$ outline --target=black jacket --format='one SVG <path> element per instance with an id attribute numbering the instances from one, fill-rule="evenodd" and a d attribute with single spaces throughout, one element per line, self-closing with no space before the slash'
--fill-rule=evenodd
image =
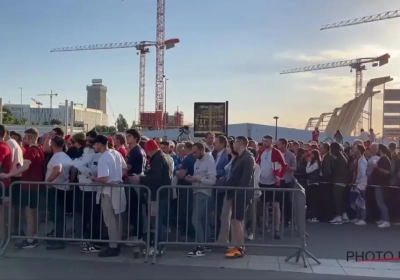
<path id="1" fill-rule="evenodd" d="M 333 161 L 332 171 L 333 177 L 333 183 L 337 183 L 346 184 L 350 183 L 348 179 L 349 177 L 348 172 L 349 174 L 348 166 L 348 162 L 345 156 L 341 153 L 337 154 L 339 155 L 332 155 Z"/>
<path id="2" fill-rule="evenodd" d="M 320 170 L 322 174 L 321 178 L 321 182 L 326 183 L 333 183 L 333 167 L 334 161 L 332 155 L 329 153 L 322 158 Z"/>
<path id="3" fill-rule="evenodd" d="M 151 158 L 149 164 L 149 169 L 145 172 L 145 176 L 141 177 L 140 178 L 139 184 L 147 186 L 151 191 L 151 201 L 156 201 L 157 193 L 158 189 L 162 186 L 167 186 L 171 185 L 170 168 L 167 157 L 168 156 L 161 151 L 157 151 Z M 167 190 L 159 194 L 161 199 L 165 198 L 166 199 L 168 198 L 168 194 Z"/>

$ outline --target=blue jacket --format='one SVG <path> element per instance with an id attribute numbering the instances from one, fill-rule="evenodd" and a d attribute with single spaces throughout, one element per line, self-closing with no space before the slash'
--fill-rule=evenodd
<path id="1" fill-rule="evenodd" d="M 225 150 L 221 153 L 221 154 L 218 162 L 216 166 L 217 177 L 216 178 L 218 179 L 226 175 L 225 167 L 229 162 L 228 156 Z M 218 156 L 216 159 L 216 163 L 218 158 Z"/>

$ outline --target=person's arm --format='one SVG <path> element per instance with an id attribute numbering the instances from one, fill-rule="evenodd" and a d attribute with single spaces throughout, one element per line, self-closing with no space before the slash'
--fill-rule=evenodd
<path id="1" fill-rule="evenodd" d="M 215 184 L 216 180 L 217 173 L 216 170 L 216 165 L 214 160 L 210 160 L 207 165 L 207 177 L 203 178 L 200 179 L 200 183 L 206 185 L 212 186 Z"/>
<path id="2" fill-rule="evenodd" d="M 62 165 L 60 164 L 58 164 L 53 166 L 53 169 L 49 176 L 46 180 L 46 182 L 52 182 L 57 179 L 57 178 L 61 173 L 62 169 Z"/>
<path id="3" fill-rule="evenodd" d="M 0 169 L 5 158 L 7 151 L 5 147 L 4 146 L 0 146 Z"/>
<path id="4" fill-rule="evenodd" d="M 289 170 L 294 172 L 297 171 L 297 160 L 295 156 L 293 155 L 295 154 L 291 154 L 291 158 L 289 163 L 290 167 L 289 165 Z"/>
<path id="5" fill-rule="evenodd" d="M 164 163 L 162 158 L 156 158 L 155 160 L 154 158 L 150 164 L 151 168 L 151 173 L 145 176 L 140 176 L 139 184 L 149 186 L 156 184 L 161 180 L 162 176 L 163 167 Z"/>
<path id="6" fill-rule="evenodd" d="M 51 133 L 46 133 L 48 134 L 43 135 L 43 152 L 46 154 L 50 154 L 52 153 L 51 144 L 51 135 L 52 137 Z"/>
<path id="7" fill-rule="evenodd" d="M 144 171 L 142 169 L 143 159 L 143 155 L 140 150 L 141 149 L 132 149 L 129 154 L 129 155 L 127 163 L 127 170 L 134 174 L 140 174 Z"/>
<path id="8" fill-rule="evenodd" d="M 98 172 L 97 177 L 93 177 L 92 180 L 93 182 L 100 183 L 104 184 L 107 183 L 109 178 L 110 172 L 107 162 L 104 158 L 100 157 L 99 161 L 98 162 Z"/>
<path id="9" fill-rule="evenodd" d="M 227 158 L 226 154 L 222 154 L 224 155 L 221 155 L 220 162 L 217 164 L 221 167 L 220 168 L 216 169 L 217 174 L 217 178 L 220 178 L 226 175 L 225 166 L 229 163 L 228 156 Z"/>
<path id="10" fill-rule="evenodd" d="M 389 160 L 385 160 L 381 162 L 380 166 L 378 166 L 378 171 L 386 175 L 390 174 L 391 170 L 391 164 Z"/>
<path id="11" fill-rule="evenodd" d="M 255 161 L 254 161 L 253 157 L 246 157 L 241 160 L 244 161 L 240 164 L 242 165 L 240 169 L 241 171 L 241 176 L 239 181 L 238 184 L 239 187 L 251 187 L 249 183 L 251 182 L 253 176 L 254 170 Z"/>

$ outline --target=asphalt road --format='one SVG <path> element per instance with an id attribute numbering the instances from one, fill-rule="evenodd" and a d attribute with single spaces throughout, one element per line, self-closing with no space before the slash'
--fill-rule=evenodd
<path id="1" fill-rule="evenodd" d="M 259 279 L 305 279 L 346 280 L 367 279 L 364 277 L 360 277 L 329 275 L 283 272 L 262 271 L 237 269 L 229 269 L 179 266 L 163 265 L 129 264 L 110 262 L 102 262 L 86 261 L 86 262 L 67 260 L 52 260 L 28 259 L 4 258 L 0 260 L 0 280 L 18 279 L 21 280 L 63 280 L 80 279 L 84 280 L 88 279 L 105 280 L 121 280 L 125 279 L 134 280 L 144 279 L 161 280 L 172 279 L 176 280 L 205 279 L 235 280 L 250 279 L 254 280 Z"/>

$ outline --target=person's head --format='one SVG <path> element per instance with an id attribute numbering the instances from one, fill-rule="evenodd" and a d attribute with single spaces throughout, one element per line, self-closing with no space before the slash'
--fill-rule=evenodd
<path id="1" fill-rule="evenodd" d="M 249 140 L 249 144 L 248 147 L 253 149 L 258 150 L 258 144 L 257 142 L 253 140 Z"/>
<path id="2" fill-rule="evenodd" d="M 134 146 L 138 144 L 141 138 L 141 136 L 138 130 L 134 129 L 128 129 L 126 132 L 126 141 L 130 146 Z"/>
<path id="3" fill-rule="evenodd" d="M 117 147 L 117 149 L 126 144 L 126 139 L 124 135 L 120 133 L 117 133 L 114 137 L 114 144 L 116 149 Z"/>
<path id="4" fill-rule="evenodd" d="M 378 155 L 382 157 L 382 156 L 386 156 L 390 157 L 391 155 L 391 154 L 387 146 L 383 144 L 379 144 L 378 147 Z"/>
<path id="5" fill-rule="evenodd" d="M 277 146 L 279 150 L 284 151 L 286 150 L 288 146 L 288 142 L 287 139 L 283 138 L 280 138 L 277 143 Z"/>
<path id="6" fill-rule="evenodd" d="M 94 138 L 93 143 L 93 148 L 95 152 L 99 153 L 103 153 L 108 150 L 108 139 L 106 136 L 102 135 L 98 135 Z"/>
<path id="7" fill-rule="evenodd" d="M 184 143 L 185 151 L 185 155 L 188 155 L 192 153 L 192 151 L 194 143 L 191 141 L 187 141 Z"/>
<path id="8" fill-rule="evenodd" d="M 343 148 L 347 148 L 350 147 L 350 143 L 349 142 L 345 142 L 343 146 L 345 147 Z"/>
<path id="9" fill-rule="evenodd" d="M 176 147 L 176 153 L 179 158 L 182 159 L 186 156 L 185 145 L 184 143 L 178 143 Z"/>
<path id="10" fill-rule="evenodd" d="M 378 143 L 372 143 L 369 148 L 369 153 L 371 157 L 374 156 L 376 156 L 378 153 Z"/>
<path id="11" fill-rule="evenodd" d="M 52 130 L 54 134 L 54 136 L 59 136 L 64 137 L 65 135 L 63 130 L 59 127 L 56 127 L 52 129 Z"/>
<path id="12" fill-rule="evenodd" d="M 74 134 L 71 138 L 71 143 L 72 143 L 74 147 L 79 148 L 77 149 L 84 147 L 86 143 L 86 137 L 84 133 L 82 132 L 81 132 Z"/>
<path id="13" fill-rule="evenodd" d="M 207 132 L 205 136 L 205 143 L 209 146 L 213 145 L 213 144 L 215 140 L 215 134 L 211 132 Z"/>
<path id="14" fill-rule="evenodd" d="M 370 133 L 373 133 L 374 131 L 371 127 L 369 130 Z"/>
<path id="15" fill-rule="evenodd" d="M 362 127 L 360 131 L 363 132 L 364 132 L 364 129 Z"/>
<path id="16" fill-rule="evenodd" d="M 258 155 L 257 150 L 253 148 L 248 148 L 248 149 L 251 153 L 253 155 L 254 159 L 256 159 Z"/>
<path id="17" fill-rule="evenodd" d="M 262 140 L 264 150 L 265 149 L 270 149 L 272 146 L 273 139 L 272 136 L 268 135 L 264 136 Z"/>
<path id="18" fill-rule="evenodd" d="M 355 155 L 356 157 L 360 157 L 364 155 L 366 149 L 365 148 L 363 145 L 357 145 L 355 151 Z"/>
<path id="19" fill-rule="evenodd" d="M 319 151 L 315 149 L 313 150 L 311 150 L 310 153 L 310 160 L 313 161 L 319 161 L 321 160 L 321 156 Z"/>
<path id="20" fill-rule="evenodd" d="M 329 143 L 323 142 L 322 142 L 319 147 L 319 150 L 320 154 L 324 155 L 330 152 L 330 147 Z"/>
<path id="21" fill-rule="evenodd" d="M 92 147 L 93 146 L 93 142 L 94 140 L 97 136 L 97 133 L 94 129 L 86 133 L 86 144 L 88 147 Z"/>
<path id="22" fill-rule="evenodd" d="M 108 148 L 111 149 L 115 149 L 114 140 L 112 137 L 107 137 L 108 141 Z"/>
<path id="23" fill-rule="evenodd" d="M 168 141 L 169 145 L 169 152 L 170 154 L 175 152 L 175 150 L 176 144 L 172 141 Z"/>
<path id="24" fill-rule="evenodd" d="M 305 144 L 302 144 L 302 148 L 306 151 L 310 151 L 311 149 L 311 145 L 307 143 L 303 143 Z"/>
<path id="25" fill-rule="evenodd" d="M 33 145 L 37 143 L 37 140 L 39 136 L 39 134 L 38 130 L 34 128 L 29 128 L 31 129 L 27 129 L 24 133 L 25 133 L 23 140 L 24 145 L 28 146 Z"/>
<path id="26" fill-rule="evenodd" d="M 315 127 L 314 131 L 315 130 L 317 133 L 319 131 L 318 127 Z"/>
<path id="27" fill-rule="evenodd" d="M 22 135 L 16 132 L 11 133 L 13 134 L 10 133 L 11 138 L 15 140 L 18 144 L 22 145 Z"/>
<path id="28" fill-rule="evenodd" d="M 295 141 L 293 141 L 291 145 L 291 149 L 295 152 L 297 152 L 297 151 L 300 147 L 300 146 L 299 142 Z"/>
<path id="29" fill-rule="evenodd" d="M 143 136 L 143 134 L 140 139 L 139 145 L 143 150 L 145 146 L 145 144 L 146 142 L 150 140 L 149 139 L 147 136 Z"/>
<path id="30" fill-rule="evenodd" d="M 234 142 L 234 150 L 239 154 L 240 154 L 245 150 L 247 149 L 248 145 L 248 141 L 247 137 L 243 136 L 237 136 Z"/>
<path id="31" fill-rule="evenodd" d="M 226 137 L 222 135 L 217 137 L 216 138 L 214 144 L 215 150 L 218 152 L 222 151 L 227 148 L 226 147 L 228 142 L 228 141 Z"/>
<path id="32" fill-rule="evenodd" d="M 302 148 L 298 148 L 296 152 L 296 155 L 298 159 L 302 159 L 303 158 L 305 154 L 305 150 Z"/>
<path id="33" fill-rule="evenodd" d="M 152 139 L 158 144 L 156 145 L 160 145 L 163 140 L 161 139 L 163 138 L 155 137 Z"/>
<path id="34" fill-rule="evenodd" d="M 8 137 L 8 132 L 7 128 L 3 125 L 0 125 L 0 142 L 9 140 L 7 139 Z"/>
<path id="35" fill-rule="evenodd" d="M 52 138 L 50 143 L 51 149 L 53 153 L 62 152 L 63 150 L 64 145 L 66 145 L 64 138 L 61 136 L 57 136 L 57 135 Z"/>
<path id="36" fill-rule="evenodd" d="M 340 144 L 336 142 L 334 142 L 330 144 L 330 150 L 332 154 L 337 155 L 341 152 L 342 148 Z"/>
<path id="37" fill-rule="evenodd" d="M 229 158 L 231 159 L 233 157 L 237 156 L 238 154 L 234 149 L 234 140 L 229 140 L 226 148 L 227 153 Z"/>
<path id="38" fill-rule="evenodd" d="M 195 143 L 194 143 L 192 151 L 193 155 L 196 159 L 202 159 L 206 153 L 204 144 L 199 142 Z"/>
<path id="39" fill-rule="evenodd" d="M 168 141 L 162 141 L 159 146 L 162 151 L 167 154 L 171 153 L 170 152 L 170 146 Z"/>
<path id="40" fill-rule="evenodd" d="M 72 135 L 65 135 L 64 137 L 64 141 L 68 149 L 72 147 L 73 147 L 73 142 L 71 136 Z M 41 143 L 41 137 L 38 138 L 38 143 Z"/>
<path id="41" fill-rule="evenodd" d="M 156 153 L 160 150 L 158 143 L 154 140 L 150 140 L 145 143 L 144 148 L 146 154 L 150 159 Z"/>
<path id="42" fill-rule="evenodd" d="M 340 134 L 340 130 L 337 130 L 336 133 L 339 134 Z"/>
<path id="43" fill-rule="evenodd" d="M 397 147 L 396 143 L 392 142 L 390 144 L 389 142 L 388 148 L 391 153 L 394 153 L 396 151 Z"/>

